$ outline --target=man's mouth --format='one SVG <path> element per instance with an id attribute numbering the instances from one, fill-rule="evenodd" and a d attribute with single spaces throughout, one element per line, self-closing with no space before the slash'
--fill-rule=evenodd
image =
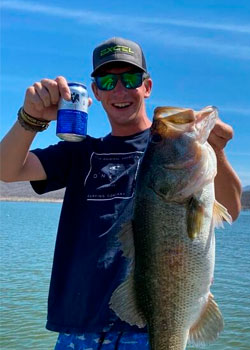
<path id="1" fill-rule="evenodd" d="M 132 103 L 114 103 L 111 105 L 117 108 L 122 109 L 123 109 L 128 107 L 132 105 Z"/>

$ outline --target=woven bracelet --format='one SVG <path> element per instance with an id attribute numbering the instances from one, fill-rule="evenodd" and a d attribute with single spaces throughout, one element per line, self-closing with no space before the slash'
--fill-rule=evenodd
<path id="1" fill-rule="evenodd" d="M 42 126 L 46 125 L 50 123 L 50 121 L 44 120 L 42 120 L 35 118 L 31 116 L 27 113 L 25 111 L 22 107 L 21 109 L 21 113 L 24 120 L 33 125 Z"/>
<path id="2" fill-rule="evenodd" d="M 23 108 L 21 107 L 18 112 L 18 120 L 20 124 L 24 129 L 28 131 L 41 132 L 47 129 L 49 125 L 50 121 L 45 121 L 34 118 L 25 112 Z"/>

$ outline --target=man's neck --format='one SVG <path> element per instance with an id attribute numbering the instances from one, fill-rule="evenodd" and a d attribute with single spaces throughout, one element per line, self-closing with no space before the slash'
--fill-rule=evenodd
<path id="1" fill-rule="evenodd" d="M 132 125 L 112 125 L 112 129 L 111 134 L 114 136 L 129 136 L 143 131 L 151 127 L 152 123 L 148 118 L 144 119 L 144 120 L 137 124 L 133 123 Z"/>

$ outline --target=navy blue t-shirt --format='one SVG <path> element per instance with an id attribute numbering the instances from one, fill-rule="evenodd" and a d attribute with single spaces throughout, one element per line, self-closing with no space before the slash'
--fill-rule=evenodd
<path id="1" fill-rule="evenodd" d="M 125 278 L 129 270 L 128 261 L 122 255 L 117 237 L 121 224 L 131 219 L 136 177 L 141 159 L 147 144 L 149 133 L 149 130 L 127 137 L 108 136 L 98 139 L 87 136 L 82 142 L 68 142 L 64 141 L 44 149 L 37 149 L 33 151 L 39 158 L 47 175 L 47 181 L 36 181 L 31 183 L 35 191 L 40 194 L 66 187 L 65 195 L 60 218 L 56 242 L 48 302 L 48 318 L 46 327 L 50 330 L 59 332 L 74 333 L 112 331 L 147 331 L 130 325 L 121 321 L 109 307 L 109 303 L 112 293 Z"/>

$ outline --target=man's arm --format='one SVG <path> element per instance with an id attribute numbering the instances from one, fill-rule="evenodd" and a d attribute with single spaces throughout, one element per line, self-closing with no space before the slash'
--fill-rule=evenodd
<path id="1" fill-rule="evenodd" d="M 236 220 L 240 212 L 241 208 L 241 197 L 242 189 L 241 184 L 239 178 L 228 161 L 225 154 L 224 149 L 227 143 L 233 136 L 233 130 L 231 126 L 222 122 L 220 119 L 217 119 L 216 125 L 209 135 L 208 141 L 211 145 L 216 153 L 217 159 L 217 174 L 215 178 L 215 192 L 216 200 L 225 206 L 232 217 L 233 220 Z"/>
<path id="2" fill-rule="evenodd" d="M 25 130 L 18 121 L 14 125 L 1 142 L 0 153 L 0 160 L 1 164 L 0 171 L 0 180 L 7 182 L 22 181 L 41 180 L 46 179 L 46 174 L 42 165 L 38 158 L 33 153 L 29 152 L 31 144 L 36 135 L 37 132 Z M 27 88 L 23 107 L 26 113 L 37 119 L 49 121 L 50 120 L 56 120 L 58 104 L 61 95 L 65 99 L 70 99 L 70 91 L 64 77 L 59 77 L 54 80 L 48 79 L 44 79 Z"/>
<path id="3" fill-rule="evenodd" d="M 36 135 L 36 132 L 26 131 L 17 121 L 1 142 L 0 153 L 1 164 L 0 171 L 0 180 L 7 182 L 21 181 L 42 180 L 46 179 L 46 174 L 41 163 L 34 153 L 29 152 L 29 149 L 32 142 Z"/>

